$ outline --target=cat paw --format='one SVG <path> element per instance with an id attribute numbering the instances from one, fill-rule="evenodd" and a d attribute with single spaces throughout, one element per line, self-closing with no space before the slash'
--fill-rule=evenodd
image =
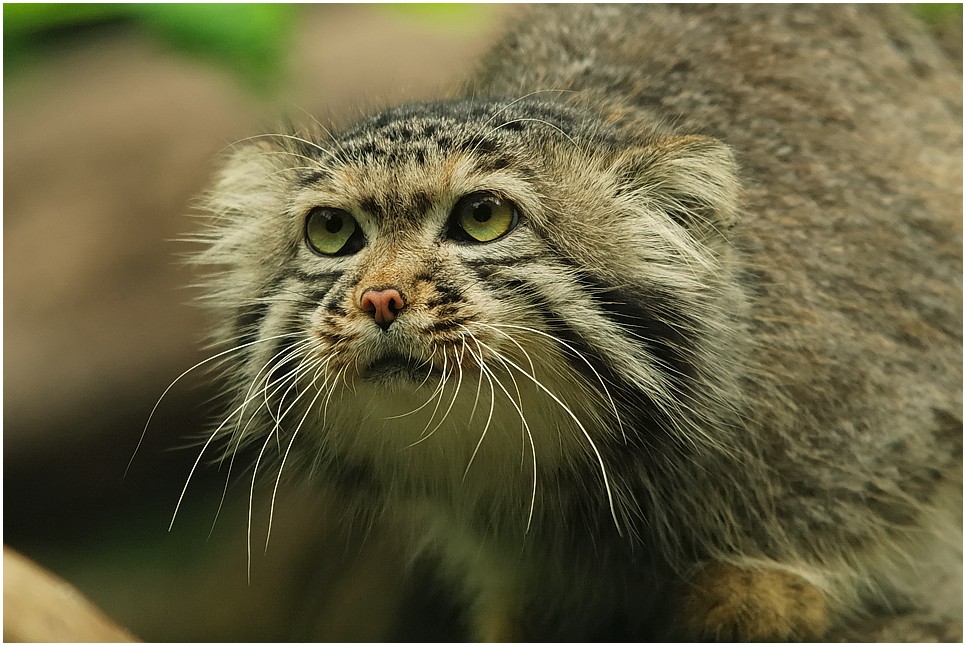
<path id="1" fill-rule="evenodd" d="M 711 563 L 700 568 L 685 587 L 678 619 L 679 625 L 689 639 L 708 639 L 720 641 L 767 641 L 818 640 L 827 631 L 829 620 L 826 599 L 822 591 L 797 575 L 777 570 L 752 570 L 721 563 Z"/>

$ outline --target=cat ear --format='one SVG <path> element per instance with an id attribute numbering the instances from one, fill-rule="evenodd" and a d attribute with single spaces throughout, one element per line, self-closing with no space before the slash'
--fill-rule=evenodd
<path id="1" fill-rule="evenodd" d="M 626 199 L 632 199 L 649 210 L 657 209 L 699 238 L 727 229 L 737 221 L 740 186 L 734 154 L 728 146 L 713 138 L 694 135 L 665 137 L 643 147 L 628 150 L 619 161 L 620 184 L 616 193 Z"/>
<path id="2" fill-rule="evenodd" d="M 285 230 L 287 219 L 286 211 L 291 183 L 283 180 L 285 173 L 292 171 L 283 164 L 292 165 L 288 155 L 281 154 L 282 148 L 270 139 L 237 143 L 225 152 L 221 166 L 209 188 L 199 199 L 195 206 L 204 214 L 205 229 L 199 234 L 199 240 L 206 242 L 206 247 L 193 258 L 193 262 L 202 266 L 225 265 L 234 267 L 235 277 L 246 271 L 258 273 L 255 269 L 286 255 L 288 247 L 294 243 L 295 238 L 276 234 Z"/>
<path id="3" fill-rule="evenodd" d="M 285 170 L 281 163 L 286 156 L 281 154 L 278 146 L 268 140 L 242 142 L 232 147 L 227 153 L 211 187 L 205 197 L 208 209 L 216 214 L 230 214 L 255 217 L 262 213 L 278 209 L 281 202 L 279 174 Z"/>

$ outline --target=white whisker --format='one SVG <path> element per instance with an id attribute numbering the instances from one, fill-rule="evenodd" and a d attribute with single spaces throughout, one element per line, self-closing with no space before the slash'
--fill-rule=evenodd
<path id="1" fill-rule="evenodd" d="M 446 353 L 443 351 L 443 361 L 442 372 L 438 387 L 430 398 L 436 400 L 436 405 L 418 439 L 405 448 L 410 448 L 426 440 L 438 429 L 440 425 L 435 426 L 432 431 L 428 432 L 430 426 L 435 418 L 443 399 L 446 384 L 449 378 L 449 374 L 447 370 L 447 360 Z"/>
<path id="2" fill-rule="evenodd" d="M 471 140 L 478 137 L 481 140 L 472 149 L 471 154 L 475 154 L 484 139 L 483 132 L 486 127 L 499 116 L 513 107 L 513 106 L 530 97 L 539 94 L 553 92 L 562 93 L 575 92 L 574 90 L 560 89 L 541 89 L 532 91 L 517 98 L 502 107 L 491 115 L 480 127 L 471 138 Z M 499 126 L 490 130 L 495 130 L 503 126 Z"/>
<path id="3" fill-rule="evenodd" d="M 241 417 L 248 404 L 258 398 L 256 394 L 252 392 L 256 383 L 254 382 L 241 406 L 242 412 L 239 416 L 239 421 L 232 433 L 234 440 L 234 449 L 231 448 L 231 441 L 226 449 L 226 455 L 230 454 L 230 458 L 224 485 L 209 533 L 209 539 L 221 512 L 227 493 L 235 458 L 249 427 L 256 418 L 261 407 L 257 408 L 249 417 L 244 427 L 240 427 Z M 293 371 L 276 382 L 273 392 L 266 396 L 266 404 L 269 397 L 274 396 L 287 382 L 296 380 L 299 376 L 298 372 Z M 269 385 L 269 380 L 273 371 L 270 371 L 264 379 L 264 385 L 262 389 L 267 392 Z M 260 374 L 268 364 L 265 365 L 256 375 Z M 220 465 L 224 459 L 224 454 L 219 461 Z"/>
<path id="4" fill-rule="evenodd" d="M 267 554 L 271 534 L 278 488 L 281 480 L 284 468 L 295 440 L 306 420 L 322 393 L 326 384 L 324 381 L 322 387 L 317 387 L 317 391 L 307 406 L 305 411 L 291 436 L 281 461 L 272 494 L 270 508 L 268 524 L 265 543 L 265 551 Z M 324 370 L 327 364 L 332 360 L 332 355 L 319 365 L 319 370 Z"/>
<path id="5" fill-rule="evenodd" d="M 431 436 L 441 427 L 448 417 L 452 410 L 456 402 L 461 389 L 463 378 L 463 371 L 458 361 L 454 363 L 458 374 L 456 386 L 453 395 L 449 404 L 441 419 L 431 431 L 412 445 L 416 444 L 423 441 Z M 440 397 L 440 403 L 443 394 L 441 390 Z M 454 349 L 454 357 L 455 355 L 455 347 Z"/>
<path id="6" fill-rule="evenodd" d="M 573 412 L 561 399 L 538 380 L 512 361 L 502 356 L 501 361 L 507 365 L 514 368 L 529 379 L 541 390 L 557 403 L 575 423 L 589 444 L 598 462 L 606 493 L 612 518 L 619 535 L 623 535 L 621 526 L 617 517 L 612 490 L 603 458 L 591 436 L 577 416 Z M 476 341 L 495 355 L 500 356 L 495 350 L 483 342 Z"/>
<path id="7" fill-rule="evenodd" d="M 435 389 L 430 397 L 421 405 L 405 413 L 382 417 L 383 420 L 390 420 L 402 418 L 412 415 L 421 410 L 432 402 L 437 392 Z M 427 372 L 426 377 L 416 386 L 415 390 L 419 390 L 425 385 L 432 373 L 432 357 L 435 356 L 435 350 L 433 355 L 428 359 L 423 362 L 416 367 L 416 371 L 424 365 L 429 364 L 430 368 Z"/>
<path id="8" fill-rule="evenodd" d="M 153 407 L 146 422 L 134 451 L 125 469 L 124 476 L 125 478 L 141 446 L 146 435 L 147 430 L 158 408 L 170 390 L 187 375 L 196 369 L 211 362 L 237 352 L 254 345 L 290 336 L 296 336 L 291 333 L 287 333 L 256 340 L 233 347 L 218 353 L 195 364 L 183 372 L 170 383 L 165 389 Z"/>
<path id="9" fill-rule="evenodd" d="M 559 338 L 536 329 L 524 326 L 507 324 L 480 324 L 503 334 L 514 343 L 527 357 L 529 362 L 529 355 L 511 335 L 502 332 L 497 328 L 515 329 L 539 335 L 563 346 L 583 362 L 594 374 L 601 386 L 609 402 L 623 439 L 626 445 L 627 438 L 620 413 L 604 379 L 585 356 L 568 343 Z M 531 374 L 533 374 L 533 365 L 530 361 Z"/>
<path id="10" fill-rule="evenodd" d="M 464 338 L 464 346 L 480 367 L 481 371 L 481 375 L 486 377 L 490 387 L 490 405 L 488 415 L 479 439 L 476 444 L 462 476 L 462 481 L 465 481 L 467 474 L 475 459 L 478 453 L 492 421 L 495 405 L 495 391 L 492 380 L 489 374 L 485 369 L 482 357 L 475 354 L 472 349 L 467 346 Z M 477 399 L 479 394 L 479 387 L 477 393 Z M 479 383 L 482 384 L 482 378 Z M 474 403 L 474 412 L 475 410 L 475 401 Z"/>
<path id="11" fill-rule="evenodd" d="M 208 437 L 193 464 L 186 479 L 186 481 L 177 502 L 168 530 L 172 529 L 179 510 L 184 498 L 186 492 L 201 460 L 213 440 L 217 437 L 228 422 L 234 416 L 242 413 L 247 406 L 257 395 L 257 394 L 250 398 L 246 399 L 230 413 Z M 284 379 L 293 378 L 291 374 Z"/>
<path id="12" fill-rule="evenodd" d="M 226 148 L 229 148 L 235 145 L 249 141 L 276 137 L 293 141 L 304 144 L 317 150 L 334 160 L 336 157 L 334 153 L 317 143 L 295 135 L 284 133 L 264 133 L 240 139 Z"/>
<path id="13" fill-rule="evenodd" d="M 522 398 L 518 387 L 512 373 L 506 372 L 513 382 L 519 402 L 514 399 L 492 371 L 482 360 L 479 365 L 483 371 L 489 374 L 504 393 L 511 404 L 516 410 L 520 417 L 525 437 L 529 439 L 532 457 L 532 485 L 531 498 L 525 534 L 529 534 L 535 507 L 537 480 L 537 462 L 536 451 L 529 425 L 522 409 Z M 478 345 L 487 348 L 501 363 L 505 362 L 504 358 L 498 353 L 475 337 L 467 327 L 461 326 L 465 333 L 471 337 Z M 525 455 L 525 453 L 521 455 L 521 460 Z"/>

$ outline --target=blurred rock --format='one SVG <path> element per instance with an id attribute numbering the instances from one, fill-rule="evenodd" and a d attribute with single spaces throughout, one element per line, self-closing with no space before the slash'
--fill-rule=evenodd
<path id="1" fill-rule="evenodd" d="M 4 586 L 4 620 L 3 641 L 22 642 L 57 642 L 72 641 L 95 642 L 127 642 L 136 641 L 132 635 L 115 624 L 68 584 L 19 554 L 5 547 L 3 554 Z"/>

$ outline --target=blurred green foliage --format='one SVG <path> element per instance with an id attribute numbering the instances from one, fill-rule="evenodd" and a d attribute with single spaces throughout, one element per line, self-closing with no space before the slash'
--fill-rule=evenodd
<path id="1" fill-rule="evenodd" d="M 471 31 L 479 29 L 481 23 L 485 23 L 493 18 L 493 7 L 485 4 L 471 3 L 393 3 L 380 6 L 398 15 L 408 17 L 427 23 L 451 30 L 455 28 Z"/>
<path id="2" fill-rule="evenodd" d="M 150 32 L 169 45 L 198 57 L 216 62 L 232 71 L 248 85 L 261 93 L 269 92 L 275 87 L 284 67 L 286 48 L 295 24 L 298 5 L 273 4 L 43 4 L 12 3 L 3 5 L 4 75 L 18 75 L 30 62 L 58 43 L 86 29 L 114 24 L 132 24 Z"/>
<path id="3" fill-rule="evenodd" d="M 963 16 L 963 5 L 958 3 L 957 4 L 945 3 L 923 3 L 921 4 L 913 4 L 907 5 L 910 11 L 920 19 L 932 26 L 940 26 L 947 22 L 952 21 L 962 22 Z"/>
<path id="4" fill-rule="evenodd" d="M 132 25 L 154 34 L 160 41 L 200 59 L 214 62 L 233 73 L 248 86 L 261 94 L 271 93 L 284 77 L 286 54 L 301 6 L 288 4 L 144 4 L 124 3 L 46 4 L 8 3 L 3 6 L 4 61 L 5 78 L 18 76 L 35 60 L 60 43 L 81 34 L 112 25 Z M 447 29 L 462 28 L 475 29 L 493 14 L 486 5 L 447 3 L 384 4 L 387 11 Z"/>
<path id="5" fill-rule="evenodd" d="M 285 55 L 295 23 L 296 6 L 277 4 L 253 4 L 231 5 L 207 4 L 146 4 L 131 6 L 135 18 L 154 31 L 171 45 L 203 57 L 207 57 L 233 68 L 258 89 L 269 90 L 284 68 Z"/>

